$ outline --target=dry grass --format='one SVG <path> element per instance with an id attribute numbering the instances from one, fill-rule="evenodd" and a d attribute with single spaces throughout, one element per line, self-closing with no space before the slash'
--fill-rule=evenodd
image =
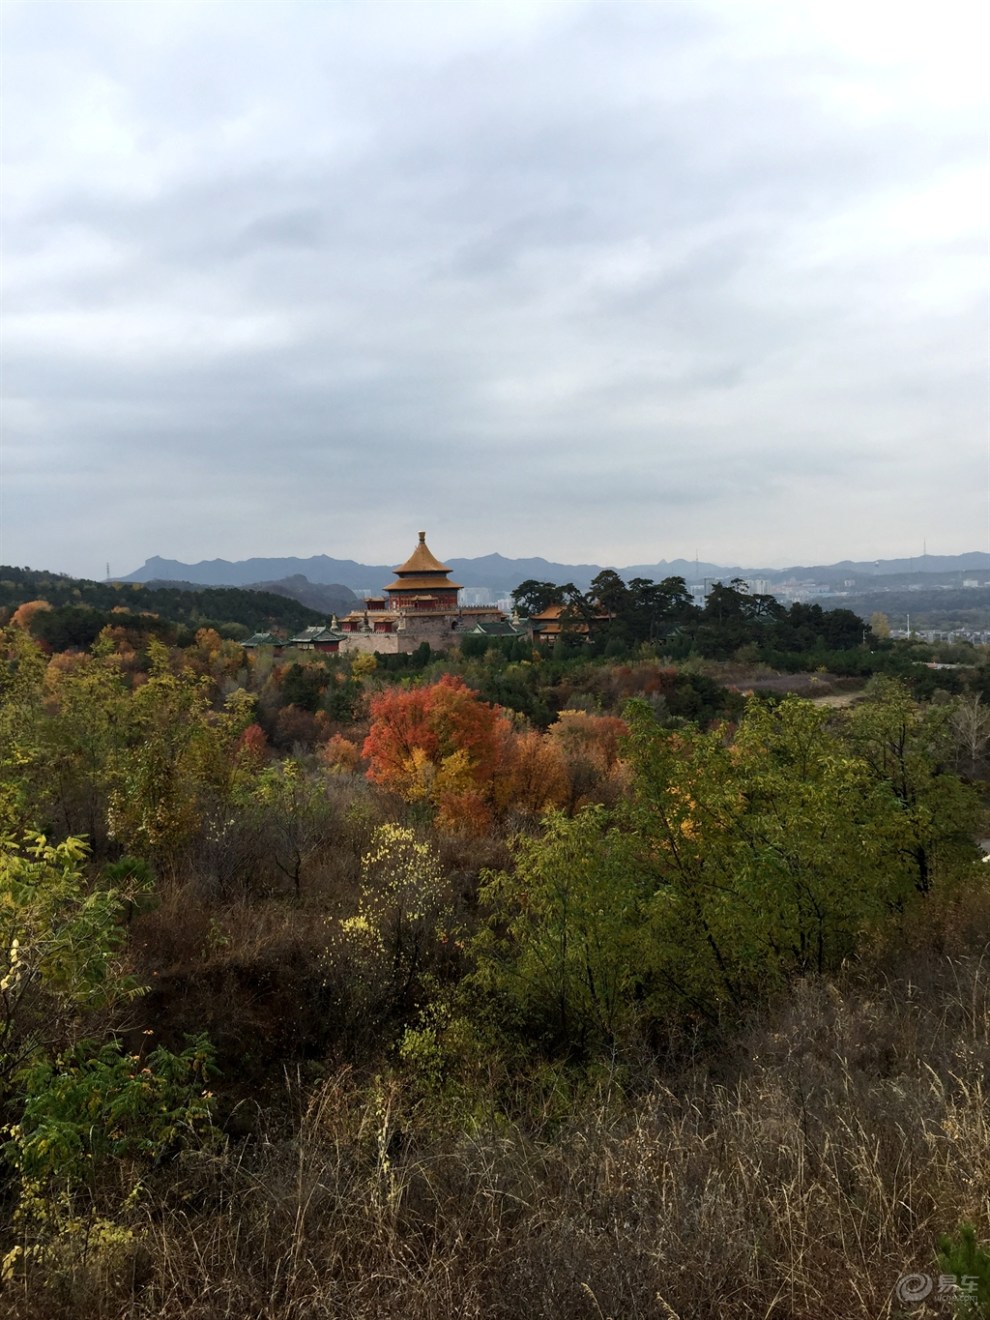
<path id="1" fill-rule="evenodd" d="M 296 1074 L 286 1079 L 281 1119 L 268 1119 L 257 1136 L 214 1153 L 193 1154 L 161 1174 L 139 1228 L 143 1254 L 132 1287 L 103 1273 L 99 1287 L 74 1285 L 75 1306 L 61 1293 L 59 1315 L 116 1320 L 287 1320 L 588 1318 L 864 1320 L 898 1315 L 892 1291 L 900 1273 L 933 1269 L 936 1238 L 968 1219 L 983 1233 L 990 1222 L 990 955 L 971 930 L 952 928 L 939 936 L 946 949 L 877 956 L 872 969 L 842 984 L 807 983 L 742 1035 L 732 1053 L 623 1097 L 603 1086 L 567 1120 L 506 1119 L 480 1097 L 472 1122 L 425 1113 L 395 1080 L 370 1083 L 343 1069 L 312 1087 Z M 53 1296 L 35 1289 L 5 1296 L 11 1316 L 49 1316 Z"/>

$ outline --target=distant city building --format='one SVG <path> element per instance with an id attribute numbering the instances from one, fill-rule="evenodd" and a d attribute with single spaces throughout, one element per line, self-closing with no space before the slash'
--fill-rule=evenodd
<path id="1" fill-rule="evenodd" d="M 764 595 L 771 594 L 769 580 L 765 578 L 741 579 L 719 579 L 711 578 L 705 580 L 703 584 L 688 585 L 687 589 L 691 594 L 695 604 L 703 606 L 715 585 L 720 584 L 724 586 L 734 585 L 738 589 L 748 594 L 755 595 Z"/>
<path id="2" fill-rule="evenodd" d="M 775 586 L 772 594 L 780 601 L 801 602 L 819 596 L 834 594 L 828 586 L 808 580 L 800 580 L 790 579 Z"/>

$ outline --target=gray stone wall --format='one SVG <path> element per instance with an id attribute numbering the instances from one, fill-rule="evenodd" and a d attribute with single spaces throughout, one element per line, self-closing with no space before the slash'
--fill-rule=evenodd
<path id="1" fill-rule="evenodd" d="M 387 616 L 397 624 L 397 631 L 390 633 L 360 632 L 348 633 L 340 648 L 341 653 L 411 654 L 425 641 L 435 650 L 447 650 L 458 646 L 463 634 L 455 631 L 454 625 L 470 624 L 470 619 L 461 617 L 459 612 L 429 614 L 425 613 L 407 614 L 400 611 L 389 612 Z M 369 612 L 369 622 L 373 625 L 377 615 Z"/>

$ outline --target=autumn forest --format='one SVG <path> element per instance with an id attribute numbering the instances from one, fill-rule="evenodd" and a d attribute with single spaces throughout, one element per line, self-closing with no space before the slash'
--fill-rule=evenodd
<path id="1" fill-rule="evenodd" d="M 978 843 L 990 830 L 990 659 L 985 648 L 893 641 L 851 613 L 751 596 L 741 583 L 718 584 L 699 607 L 676 578 L 659 584 L 604 574 L 586 597 L 564 584 L 523 582 L 515 595 L 522 616 L 557 601 L 572 623 L 551 646 L 520 637 L 469 636 L 447 653 L 330 655 L 241 645 L 258 628 L 290 633 L 321 618 L 291 600 L 255 591 L 121 589 L 4 567 L 0 572 L 0 1308 L 13 1317 L 319 1320 L 332 1317 L 766 1318 L 801 1320 L 985 1313 L 990 1304 L 990 1003 L 987 972 L 990 885 Z M 905 1305 L 897 1280 L 922 1271 L 959 1280 L 939 1311 Z M 591 605 L 610 622 L 590 630 Z"/>

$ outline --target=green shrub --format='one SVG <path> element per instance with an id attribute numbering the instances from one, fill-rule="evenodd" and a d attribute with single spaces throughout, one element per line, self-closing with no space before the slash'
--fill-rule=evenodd
<path id="1" fill-rule="evenodd" d="M 977 1242 L 975 1228 L 970 1224 L 963 1223 L 955 1236 L 945 1235 L 940 1238 L 938 1258 L 940 1273 L 953 1277 L 956 1290 L 956 1312 L 958 1316 L 974 1317 L 990 1315 L 990 1250 Z"/>

